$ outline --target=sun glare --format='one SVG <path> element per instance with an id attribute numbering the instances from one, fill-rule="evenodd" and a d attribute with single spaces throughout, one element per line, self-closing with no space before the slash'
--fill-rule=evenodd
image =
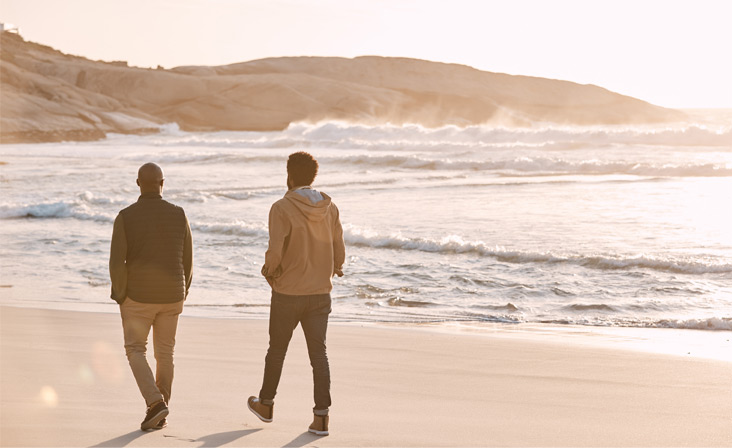
<path id="1" fill-rule="evenodd" d="M 59 399 L 57 393 L 53 387 L 49 386 L 44 386 L 40 391 L 39 395 L 42 403 L 48 407 L 55 407 L 59 404 Z"/>

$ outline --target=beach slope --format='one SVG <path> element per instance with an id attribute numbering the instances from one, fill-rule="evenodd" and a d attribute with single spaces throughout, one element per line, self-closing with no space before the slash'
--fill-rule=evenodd
<path id="1" fill-rule="evenodd" d="M 311 374 L 300 329 L 293 338 L 276 403 L 274 423 L 262 424 L 246 409 L 245 398 L 258 392 L 267 342 L 266 321 L 181 318 L 176 349 L 176 374 L 168 428 L 144 434 L 138 430 L 145 408 L 125 360 L 119 315 L 1 307 L 0 312 L 0 445 L 5 446 L 341 446 L 726 446 L 732 445 L 732 379 L 730 363 L 610 349 L 578 344 L 571 345 L 486 334 L 450 334 L 413 329 L 332 325 L 329 334 L 334 404 L 331 410 L 331 436 L 320 439 L 306 432 L 311 416 Z"/>

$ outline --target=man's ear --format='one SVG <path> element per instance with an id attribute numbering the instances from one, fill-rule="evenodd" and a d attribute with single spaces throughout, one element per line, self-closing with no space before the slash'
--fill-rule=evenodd
<path id="1" fill-rule="evenodd" d="M 164 181 L 166 179 L 162 179 L 160 182 L 160 187 L 163 187 Z"/>
<path id="2" fill-rule="evenodd" d="M 137 178 L 136 183 L 139 187 L 140 185 L 139 178 L 138 180 Z"/>

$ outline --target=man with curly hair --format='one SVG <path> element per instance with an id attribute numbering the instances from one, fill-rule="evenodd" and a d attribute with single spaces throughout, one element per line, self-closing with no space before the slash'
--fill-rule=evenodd
<path id="1" fill-rule="evenodd" d="M 331 304 L 332 276 L 343 276 L 342 268 L 345 258 L 345 249 L 338 209 L 329 196 L 312 188 L 312 184 L 318 172 L 318 162 L 309 154 L 301 151 L 290 155 L 287 164 L 287 180 L 288 190 L 284 197 L 273 204 L 269 216 L 269 243 L 262 272 L 272 289 L 269 328 L 270 341 L 265 363 L 263 384 L 258 396 L 248 398 L 248 408 L 263 422 L 273 421 L 274 398 L 280 379 L 286 352 L 294 330 L 300 324 L 304 332 L 313 373 L 314 387 L 314 417 L 308 431 L 318 435 L 328 435 L 330 397 L 330 372 L 326 349 L 326 333 Z"/>

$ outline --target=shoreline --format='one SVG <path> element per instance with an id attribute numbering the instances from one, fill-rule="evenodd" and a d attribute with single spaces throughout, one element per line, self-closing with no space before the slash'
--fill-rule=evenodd
<path id="1" fill-rule="evenodd" d="M 549 337 L 545 334 L 502 330 L 483 331 L 376 326 L 371 324 L 333 324 L 328 332 L 334 402 L 331 412 L 331 436 L 320 439 L 305 432 L 310 418 L 312 380 L 301 330 L 295 330 L 276 402 L 275 423 L 264 425 L 246 410 L 246 397 L 258 391 L 267 345 L 266 320 L 181 317 L 176 346 L 176 375 L 168 429 L 143 434 L 137 429 L 145 408 L 125 359 L 119 317 L 109 313 L 46 310 L 1 306 L 0 311 L 0 397 L 0 446 L 303 446 L 313 444 L 320 446 L 723 446 L 732 442 L 732 379 L 727 361 L 652 353 L 600 345 L 590 336 L 571 344 L 565 336 Z"/>
<path id="2" fill-rule="evenodd" d="M 390 321 L 345 319 L 341 320 L 332 313 L 329 326 L 360 327 L 387 330 L 399 330 L 458 335 L 468 335 L 540 342 L 551 341 L 558 344 L 566 344 L 576 346 L 592 346 L 606 349 L 675 356 L 683 358 L 699 358 L 732 363 L 732 332 L 725 330 L 705 330 L 689 328 L 637 327 L 539 323 L 529 322 L 509 323 L 465 320 L 461 321 Z M 12 304 L 0 304 L 0 309 L 7 307 L 14 308 L 84 313 L 93 313 L 118 315 L 118 311 L 114 303 L 105 304 L 99 303 L 94 305 L 111 308 L 107 310 L 55 308 L 48 308 L 39 303 L 26 305 Z M 263 307 L 263 315 L 238 315 L 227 316 L 215 314 L 187 314 L 185 306 L 181 317 L 188 319 L 223 320 L 232 321 L 268 321 L 269 307 Z"/>

